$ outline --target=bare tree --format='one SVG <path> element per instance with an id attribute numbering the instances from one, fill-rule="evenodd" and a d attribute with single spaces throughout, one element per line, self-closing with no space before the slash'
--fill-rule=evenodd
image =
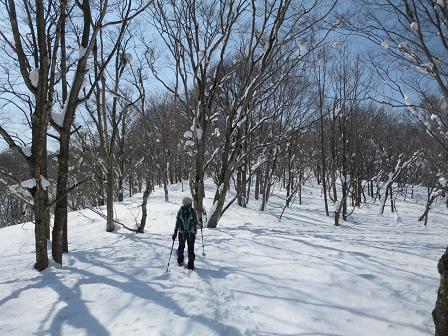
<path id="1" fill-rule="evenodd" d="M 235 95 L 230 100 L 223 111 L 226 116 L 226 120 L 224 132 L 225 141 L 221 155 L 221 163 L 216 193 L 207 226 L 212 228 L 217 226 L 218 221 L 222 215 L 230 180 L 236 168 L 240 166 L 247 154 L 241 153 L 241 147 L 254 132 L 258 132 L 263 121 L 270 121 L 275 117 L 282 119 L 287 108 L 291 108 L 287 100 L 293 98 L 283 91 L 283 99 L 274 95 L 277 90 L 287 87 L 284 83 L 292 82 L 291 78 L 299 78 L 303 75 L 302 71 L 295 72 L 299 66 L 304 66 L 307 54 L 317 48 L 326 37 L 326 32 L 313 41 L 317 31 L 322 28 L 320 24 L 332 11 L 334 3 L 330 3 L 327 7 L 318 7 L 317 3 L 313 3 L 308 7 L 304 4 L 293 4 L 289 1 L 280 1 L 259 6 L 256 2 L 252 2 L 251 14 L 252 18 L 248 36 L 242 36 L 245 47 L 241 52 L 240 57 L 234 60 L 240 78 Z M 266 171 L 263 187 L 263 194 L 262 210 L 270 190 L 269 184 L 276 165 L 278 150 L 273 147 L 269 152 L 272 156 L 272 169 Z M 259 121 L 248 117 L 262 100 L 273 100 L 275 105 L 268 114 Z M 283 134 L 287 127 L 296 128 L 299 123 L 294 124 L 294 117 L 289 116 L 283 126 L 287 126 L 278 133 Z M 261 22 L 255 19 L 261 13 L 263 18 Z M 309 43 L 308 51 L 303 43 Z M 296 113 L 301 109 L 293 109 Z M 236 74 L 230 78 L 237 78 Z"/>
<path id="2" fill-rule="evenodd" d="M 10 147 L 20 153 L 27 162 L 31 179 L 21 184 L 28 189 L 33 198 L 35 230 L 36 262 L 34 266 L 39 272 L 48 267 L 47 242 L 48 223 L 49 219 L 47 208 L 48 197 L 46 191 L 48 184 L 46 177 L 47 143 L 47 131 L 53 104 L 54 90 L 56 79 L 56 67 L 58 51 L 60 47 L 62 26 L 62 20 L 65 10 L 64 4 L 56 4 L 46 7 L 45 1 L 36 1 L 33 7 L 30 2 L 24 2 L 20 12 L 24 14 L 24 18 L 18 17 L 15 0 L 6 0 L 1 2 L 6 14 L 9 25 L 9 30 L 0 32 L 2 38 L 4 42 L 5 57 L 9 57 L 15 65 L 27 90 L 31 94 L 31 98 L 23 98 L 31 111 L 31 117 L 29 121 L 31 128 L 31 149 L 20 146 L 3 124 L 0 127 L 0 134 Z M 10 87 L 12 96 L 22 96 L 13 87 L 7 75 L 7 84 L 2 88 Z M 27 36 L 31 36 L 31 43 L 28 43 Z M 23 21 L 27 24 L 18 24 Z"/>
<path id="3" fill-rule="evenodd" d="M 404 103 L 392 100 L 395 105 L 405 105 L 416 120 L 422 123 L 437 142 L 444 152 L 448 152 L 448 135 L 437 132 L 437 128 L 446 129 L 442 114 L 430 112 L 424 104 L 427 98 L 435 86 L 445 102 L 448 101 L 447 70 L 448 63 L 445 56 L 448 49 L 448 38 L 446 27 L 448 20 L 448 10 L 446 1 L 387 0 L 380 2 L 375 1 L 363 3 L 363 23 L 351 23 L 349 29 L 359 32 L 383 49 L 382 55 L 387 57 L 382 66 L 378 64 L 377 68 L 388 86 L 399 93 L 403 99 Z M 441 280 L 436 307 L 433 313 L 436 335 L 445 335 L 448 330 L 448 322 L 446 318 L 448 306 L 447 294 L 446 269 L 441 266 Z M 420 103 L 411 102 L 411 94 L 415 94 L 419 97 Z M 431 120 L 435 121 L 439 126 L 435 129 L 431 127 Z M 435 193 L 436 198 L 443 195 Z M 401 76 L 396 76 L 395 72 L 399 72 Z M 444 256 L 442 256 L 440 263 L 442 265 Z"/>
<path id="4" fill-rule="evenodd" d="M 221 84 L 225 81 L 227 74 L 222 71 L 225 59 L 232 51 L 230 45 L 235 34 L 236 25 L 249 5 L 249 1 L 235 0 L 214 0 L 210 1 L 200 0 L 177 1 L 170 0 L 166 1 L 158 1 L 153 16 L 153 23 L 168 50 L 174 72 L 175 79 L 173 83 L 166 80 L 159 76 L 159 71 L 153 53 L 147 53 L 147 59 L 153 70 L 154 75 L 182 106 L 181 112 L 190 121 L 191 125 L 189 136 L 192 146 L 190 146 L 194 157 L 194 169 L 190 176 L 190 186 L 195 208 L 200 219 L 203 213 L 204 181 L 206 170 L 205 156 L 207 149 L 208 130 L 212 119 L 211 113 L 215 95 Z"/>

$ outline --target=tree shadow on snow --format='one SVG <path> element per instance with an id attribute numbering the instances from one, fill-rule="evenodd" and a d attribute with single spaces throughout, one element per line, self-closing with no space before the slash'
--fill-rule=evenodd
<path id="1" fill-rule="evenodd" d="M 22 288 L 16 290 L 6 297 L 0 300 L 0 305 L 18 297 L 23 293 L 29 290 L 48 288 L 53 289 L 59 296 L 59 300 L 55 301 L 49 309 L 45 317 L 42 321 L 38 329 L 34 334 L 37 335 L 52 335 L 56 336 L 63 335 L 62 328 L 64 324 L 70 325 L 77 329 L 84 329 L 87 335 L 95 335 L 102 336 L 109 335 L 108 331 L 100 324 L 90 312 L 85 303 L 81 298 L 80 287 L 77 283 L 74 288 L 70 288 L 65 285 L 58 279 L 57 274 L 47 270 L 38 277 L 37 282 L 34 282 Z M 51 317 L 54 312 L 61 303 L 67 304 L 52 317 L 50 328 L 45 329 L 45 324 Z"/>
<path id="2" fill-rule="evenodd" d="M 56 310 L 56 306 L 62 302 L 66 304 L 64 307 L 57 311 L 51 320 L 51 324 L 48 330 L 41 330 L 46 319 L 43 320 L 40 328 L 36 335 L 48 335 L 57 336 L 66 335 L 63 331 L 64 325 L 69 325 L 76 329 L 85 331 L 87 335 L 107 336 L 110 334 L 107 330 L 94 316 L 87 307 L 86 301 L 82 299 L 80 288 L 84 281 L 80 281 L 71 288 L 63 284 L 54 273 L 48 273 L 50 280 L 48 285 L 59 295 L 59 300 L 54 303 L 47 316 L 50 317 L 52 311 Z"/>
<path id="3" fill-rule="evenodd" d="M 216 334 L 235 335 L 241 335 L 238 329 L 202 315 L 192 315 L 187 312 L 175 301 L 169 296 L 162 291 L 157 290 L 149 284 L 152 283 L 163 288 L 165 285 L 155 282 L 149 281 L 145 282 L 131 274 L 120 271 L 112 266 L 100 260 L 97 252 L 71 252 L 70 255 L 85 264 L 91 264 L 95 269 L 99 267 L 106 271 L 107 275 L 101 275 L 88 271 L 89 267 L 81 268 L 66 267 L 71 273 L 78 274 L 82 277 L 75 285 L 73 290 L 66 287 L 55 289 L 59 294 L 62 300 L 69 295 L 75 297 L 74 303 L 67 300 L 67 305 L 56 314 L 63 317 L 69 317 L 79 313 L 80 309 L 83 316 L 87 315 L 86 323 L 90 325 L 84 325 L 84 329 L 91 328 L 95 330 L 87 330 L 89 335 L 108 335 L 107 330 L 101 327 L 100 323 L 95 323 L 94 319 L 83 302 L 79 289 L 81 285 L 98 284 L 114 287 L 124 293 L 149 301 L 166 309 L 183 318 L 190 319 L 207 327 Z M 73 322 L 67 322 L 75 327 L 81 328 L 77 320 Z M 113 278 L 114 275 L 127 280 L 123 281 L 119 281 Z M 54 322 L 56 331 L 58 328 L 58 322 Z M 51 335 L 59 335 L 61 334 L 55 333 Z M 152 279 L 157 280 L 157 277 Z"/>
<path id="4" fill-rule="evenodd" d="M 274 257 L 275 253 L 269 253 L 270 249 L 282 250 L 286 256 L 305 255 L 310 258 L 320 259 L 341 270 L 341 274 L 348 277 L 358 277 L 363 280 L 369 281 L 393 294 L 398 293 L 391 283 L 384 281 L 384 276 L 413 283 L 423 275 L 408 269 L 399 267 L 394 260 L 390 260 L 374 254 L 350 250 L 345 250 L 299 238 L 294 235 L 286 235 L 284 231 L 277 228 L 268 229 L 257 227 L 253 228 L 245 226 L 227 228 L 222 232 L 232 238 L 219 248 L 224 249 L 223 245 L 230 245 L 228 251 L 232 251 L 232 244 L 240 244 L 248 241 L 259 246 L 268 253 L 263 256 L 273 260 L 275 264 L 280 258 Z M 238 289 L 231 289 L 236 293 L 257 296 L 271 300 L 281 300 L 293 302 L 299 306 L 306 305 L 347 312 L 354 315 L 408 328 L 422 332 L 429 332 L 426 328 L 417 325 L 394 320 L 347 306 L 342 303 L 328 301 L 296 288 L 286 286 L 280 283 L 278 278 L 264 272 L 256 272 L 241 268 L 223 268 L 223 271 L 238 274 L 253 283 L 259 283 L 263 291 L 253 292 L 242 291 Z M 289 249 L 282 244 L 282 240 L 289 241 L 321 251 L 326 251 L 329 253 L 308 254 L 304 251 Z M 368 270 L 360 273 L 354 269 L 353 265 L 343 259 L 344 254 L 359 258 Z M 294 294 L 290 297 L 278 297 L 267 294 L 273 283 Z M 251 232 L 249 236 L 237 235 L 240 231 Z M 401 297 L 400 300 L 408 300 L 413 304 L 413 297 Z M 295 279 L 285 279 L 283 274 L 282 281 L 288 281 L 292 283 Z M 254 257 L 257 250 L 246 252 Z M 425 276 L 426 280 L 433 280 L 433 277 Z M 329 244 L 333 242 L 332 238 L 327 240 Z M 350 282 L 344 290 L 349 290 Z M 221 238 L 220 242 L 227 239 L 229 238 Z M 287 264 L 290 260 L 283 260 Z M 363 246 L 362 241 L 358 246 Z"/>

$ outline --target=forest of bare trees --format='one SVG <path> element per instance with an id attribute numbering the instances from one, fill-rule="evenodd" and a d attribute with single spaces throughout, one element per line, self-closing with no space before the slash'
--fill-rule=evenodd
<path id="1" fill-rule="evenodd" d="M 118 225 L 141 234 L 145 229 L 148 197 L 156 186 L 164 187 L 166 202 L 169 198 L 168 184 L 179 183 L 191 192 L 195 208 L 207 227 L 215 228 L 232 203 L 245 208 L 252 200 L 261 200 L 260 212 L 265 210 L 275 186 L 287 191 L 282 214 L 304 198 L 301 186 L 314 179 L 322 189 L 322 208 L 338 227 L 365 202 L 377 202 L 380 214 L 387 211 L 399 214 L 395 199 L 413 199 L 416 185 L 427 189 L 426 209 L 419 219 L 426 226 L 434 203 L 445 202 L 448 208 L 448 0 L 416 0 L 357 1 L 350 5 L 335 1 L 250 0 L 58 1 L 0 0 L 0 145 L 0 227 L 31 221 L 35 223 L 36 270 L 41 271 L 48 267 L 47 240 L 51 240 L 53 261 L 62 265 L 62 254 L 68 252 L 67 212 L 87 208 L 103 215 L 109 233 Z M 448 335 L 448 250 L 439 262 L 441 285 L 433 316 L 437 335 Z M 115 219 L 113 203 L 143 192 L 142 214 L 137 227 L 128 227 Z M 213 180 L 215 186 L 213 208 L 203 208 L 205 179 Z"/>

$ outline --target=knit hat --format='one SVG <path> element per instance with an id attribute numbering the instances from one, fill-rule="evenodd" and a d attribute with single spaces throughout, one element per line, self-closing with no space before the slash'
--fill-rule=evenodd
<path id="1" fill-rule="evenodd" d="M 189 197 L 184 197 L 182 201 L 182 205 L 185 206 L 191 205 L 192 203 L 192 199 Z"/>

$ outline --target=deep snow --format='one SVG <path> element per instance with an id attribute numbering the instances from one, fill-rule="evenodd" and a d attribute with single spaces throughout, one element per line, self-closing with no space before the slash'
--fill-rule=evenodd
<path id="1" fill-rule="evenodd" d="M 401 221 L 397 223 L 387 208 L 383 217 L 377 215 L 377 205 L 363 205 L 340 227 L 334 227 L 332 219 L 324 216 L 323 205 L 318 187 L 308 186 L 304 189 L 303 205 L 294 204 L 278 223 L 282 199 L 274 196 L 265 214 L 257 212 L 258 204 L 251 200 L 248 210 L 234 206 L 224 215 L 217 230 L 204 229 L 206 259 L 202 257 L 201 236 L 196 239 L 196 273 L 178 267 L 173 256 L 169 272 L 165 273 L 171 245 L 171 236 L 177 210 L 184 194 L 177 184 L 170 189 L 170 202 L 164 203 L 163 188 L 150 195 L 148 206 L 149 213 L 146 234 L 137 235 L 121 229 L 114 233 L 105 233 L 105 223 L 101 217 L 87 210 L 69 214 L 69 254 L 65 256 L 63 268 L 51 267 L 40 274 L 33 270 L 34 249 L 33 226 L 28 224 L 0 229 L 0 335 L 376 335 L 433 335 L 432 311 L 439 279 L 436 268 L 437 261 L 447 243 L 448 212 L 440 206 L 431 213 L 428 228 L 415 220 L 423 209 L 423 199 L 397 203 Z M 118 220 L 132 225 L 139 215 L 140 195 L 115 205 Z M 212 189 L 209 185 L 207 205 L 211 205 Z"/>

